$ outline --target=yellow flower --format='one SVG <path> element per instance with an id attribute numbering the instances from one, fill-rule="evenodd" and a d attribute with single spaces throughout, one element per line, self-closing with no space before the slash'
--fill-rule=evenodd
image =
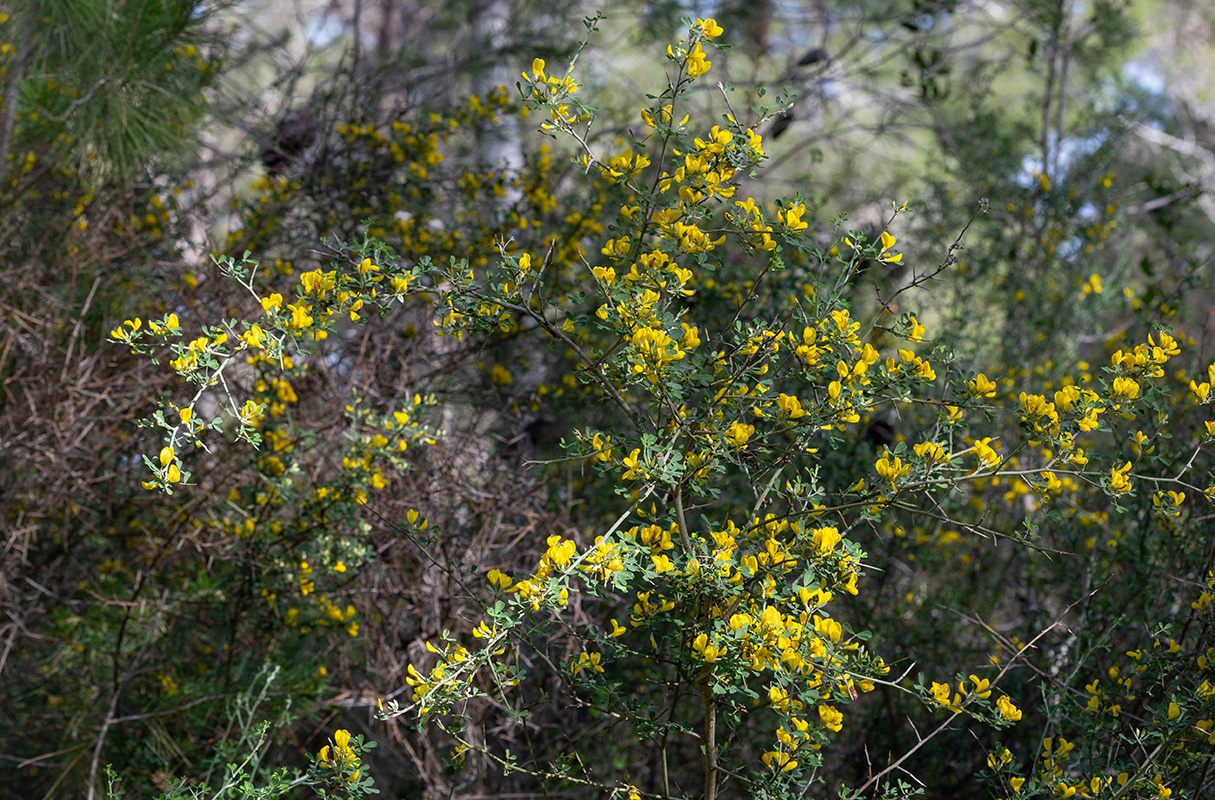
<path id="1" fill-rule="evenodd" d="M 307 313 L 312 309 L 308 305 L 300 303 L 289 306 L 292 312 L 292 327 L 302 330 L 312 325 L 314 318 Z"/>
<path id="2" fill-rule="evenodd" d="M 257 424 L 262 420 L 262 415 L 259 410 L 260 405 L 252 400 L 247 400 L 244 404 L 241 410 L 241 422 L 252 426 Z"/>
<path id="3" fill-rule="evenodd" d="M 947 460 L 946 452 L 942 446 L 933 442 L 922 442 L 914 445 L 913 450 L 916 456 L 923 458 L 931 463 L 940 463 Z"/>
<path id="4" fill-rule="evenodd" d="M 338 769 L 342 767 L 356 767 L 351 775 L 346 777 L 347 782 L 352 782 L 358 779 L 361 769 L 357 768 L 360 762 L 352 747 L 350 746 L 351 734 L 346 729 L 340 729 L 334 733 L 332 750 L 329 745 L 325 745 L 318 754 L 318 760 L 326 766 L 332 769 Z M 409 671 L 413 671 L 411 666 Z"/>
<path id="5" fill-rule="evenodd" d="M 893 486 L 898 479 L 908 474 L 912 469 L 911 465 L 905 465 L 898 456 L 891 460 L 889 453 L 885 453 L 875 464 L 875 470 Z"/>
<path id="6" fill-rule="evenodd" d="M 667 572 L 673 571 L 675 567 L 674 563 L 668 556 L 659 554 L 652 557 L 652 562 L 657 573 L 661 574 Z"/>
<path id="7" fill-rule="evenodd" d="M 721 655 L 725 653 L 725 648 L 710 644 L 707 634 L 701 633 L 693 640 L 692 649 L 701 659 L 707 663 L 711 663 L 717 660 Z M 618 635 L 613 632 L 613 636 Z"/>
<path id="8" fill-rule="evenodd" d="M 585 668 L 589 668 L 596 672 L 603 673 L 605 669 L 600 665 L 601 657 L 601 653 L 590 653 L 584 652 L 579 655 L 577 662 L 571 666 L 571 673 L 576 676 Z"/>
<path id="9" fill-rule="evenodd" d="M 336 272 L 325 273 L 318 269 L 311 272 L 301 274 L 300 279 L 301 285 L 304 289 L 304 293 L 322 299 L 328 296 L 331 291 L 336 287 Z"/>
<path id="10" fill-rule="evenodd" d="M 1011 702 L 1007 696 L 1001 696 L 997 701 L 997 705 L 1003 717 L 1007 720 L 1013 722 L 1019 721 L 1022 717 L 1022 712 Z"/>
<path id="11" fill-rule="evenodd" d="M 1167 516 L 1176 516 L 1180 513 L 1179 508 L 1184 501 L 1185 497 L 1185 493 L 1171 490 L 1165 491 L 1161 490 L 1153 496 L 1153 503 L 1157 510 Z"/>
<path id="12" fill-rule="evenodd" d="M 632 480 L 641 477 L 646 474 L 640 466 L 640 448 L 635 448 L 628 456 L 622 459 L 622 463 L 626 470 L 622 477 L 624 480 Z"/>
<path id="13" fill-rule="evenodd" d="M 961 710 L 958 705 L 962 701 L 960 695 L 954 695 L 951 703 L 951 690 L 948 684 L 933 682 L 930 688 L 933 697 L 938 703 L 954 713 L 959 713 Z"/>
<path id="14" fill-rule="evenodd" d="M 1117 493 L 1125 493 L 1130 491 L 1132 487 L 1129 479 L 1127 475 L 1131 467 L 1131 463 L 1127 460 L 1122 467 L 1112 467 L 1110 475 L 1110 485 L 1112 490 Z"/>
<path id="15" fill-rule="evenodd" d="M 990 696 L 991 692 L 989 688 L 990 680 L 982 679 L 973 674 L 969 676 L 974 685 L 973 691 L 975 695 L 981 699 L 986 699 Z"/>
<path id="16" fill-rule="evenodd" d="M 843 714 L 835 708 L 828 706 L 820 706 L 818 710 L 821 721 L 826 728 L 834 732 L 839 732 L 842 728 Z"/>
<path id="17" fill-rule="evenodd" d="M 966 383 L 972 394 L 977 397 L 995 397 L 997 385 L 989 379 L 984 374 L 980 373 L 974 378 Z"/>
<path id="18" fill-rule="evenodd" d="M 842 536 L 836 527 L 823 527 L 814 530 L 812 534 L 812 540 L 818 553 L 825 554 L 831 552 L 842 539 Z"/>
<path id="19" fill-rule="evenodd" d="M 1119 400 L 1123 399 L 1132 400 L 1138 398 L 1141 393 L 1141 388 L 1137 381 L 1131 378 L 1119 377 L 1114 379 L 1111 390 L 1114 399 Z"/>
<path id="20" fill-rule="evenodd" d="M 992 441 L 991 437 L 977 440 L 974 445 L 974 449 L 977 456 L 989 467 L 996 465 L 1000 460 L 994 449 L 988 444 Z"/>
<path id="21" fill-rule="evenodd" d="M 264 348 L 264 331 L 257 325 L 253 325 L 241 338 L 245 343 L 251 347 L 259 349 Z"/>
<path id="22" fill-rule="evenodd" d="M 1011 752 L 1006 748 L 998 753 L 992 752 L 987 755 L 987 764 L 989 768 L 995 769 L 1004 765 L 1010 762 L 1012 758 Z"/>
<path id="23" fill-rule="evenodd" d="M 778 219 L 787 227 L 792 231 L 799 232 L 807 229 L 808 225 L 801 217 L 807 212 L 804 204 L 799 204 L 787 210 L 778 213 Z"/>
<path id="24" fill-rule="evenodd" d="M 698 42 L 694 47 L 692 51 L 688 53 L 687 66 L 687 70 L 690 77 L 695 78 L 699 77 L 704 74 L 710 69 L 712 62 L 706 58 L 705 54 L 701 46 Z"/>
<path id="25" fill-rule="evenodd" d="M 785 772 L 795 769 L 798 765 L 797 761 L 792 759 L 788 754 L 780 751 L 772 751 L 764 753 L 761 757 L 761 760 L 765 765 L 774 770 Z"/>
<path id="26" fill-rule="evenodd" d="M 748 424 L 735 421 L 731 425 L 727 433 L 727 439 L 729 446 L 733 449 L 745 449 L 747 442 L 755 432 L 755 427 Z"/>
<path id="27" fill-rule="evenodd" d="M 836 620 L 829 618 L 824 618 L 817 615 L 813 617 L 815 630 L 823 636 L 824 638 L 833 642 L 839 642 L 842 636 L 843 632 L 842 624 Z"/>
<path id="28" fill-rule="evenodd" d="M 724 29 L 718 25 L 714 19 L 710 18 L 704 18 L 696 21 L 695 26 L 701 29 L 707 39 L 713 40 L 724 33 Z"/>
<path id="29" fill-rule="evenodd" d="M 778 395 L 777 404 L 785 415 L 790 419 L 798 419 L 807 415 L 802 407 L 799 400 L 796 396 L 787 395 L 782 393 Z"/>
<path id="30" fill-rule="evenodd" d="M 174 696 L 178 694 L 179 690 L 175 681 L 171 675 L 162 674 L 158 676 L 161 683 L 163 692 L 168 696 Z"/>
<path id="31" fill-rule="evenodd" d="M 887 251 L 896 243 L 896 238 L 887 232 L 883 231 L 880 238 L 882 247 L 877 260 L 888 263 L 900 263 L 904 254 L 899 253 L 887 255 Z"/>

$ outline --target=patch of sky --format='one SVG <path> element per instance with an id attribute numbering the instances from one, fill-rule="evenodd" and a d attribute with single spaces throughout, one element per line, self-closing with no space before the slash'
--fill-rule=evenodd
<path id="1" fill-rule="evenodd" d="M 1132 60 L 1123 65 L 1122 73 L 1125 80 L 1152 95 L 1159 95 L 1163 93 L 1167 85 L 1164 74 L 1158 69 L 1149 63 L 1139 60 Z"/>
<path id="2" fill-rule="evenodd" d="M 1053 176 L 1057 179 L 1067 174 L 1077 160 L 1091 155 L 1098 151 L 1108 140 L 1108 133 L 1104 131 L 1085 137 L 1065 137 L 1056 144 L 1052 140 L 1051 147 L 1057 147 L 1056 159 L 1059 175 Z M 1041 154 L 1029 154 L 1022 159 L 1021 168 L 1014 179 L 1017 184 L 1025 188 L 1035 185 L 1039 180 L 1038 175 L 1044 171 Z"/>
<path id="3" fill-rule="evenodd" d="M 305 26 L 304 35 L 309 43 L 320 48 L 326 48 L 335 42 L 345 31 L 345 23 L 336 16 L 322 12 L 310 15 Z"/>

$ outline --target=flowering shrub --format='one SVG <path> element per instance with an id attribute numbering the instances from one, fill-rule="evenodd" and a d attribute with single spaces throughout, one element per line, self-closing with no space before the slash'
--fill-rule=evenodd
<path id="1" fill-rule="evenodd" d="M 619 797 L 800 796 L 816 782 L 891 798 L 917 793 L 899 775 L 964 725 L 991 746 L 974 767 L 1003 796 L 1199 797 L 1207 784 L 1213 730 L 1210 553 L 1199 534 L 1215 494 L 1209 450 L 1215 424 L 1205 419 L 1215 367 L 1186 357 L 1196 342 L 1164 325 L 1111 338 L 1100 369 L 1081 356 L 1038 365 L 975 368 L 961 353 L 973 343 L 934 336 L 925 286 L 959 272 L 966 227 L 935 265 L 921 268 L 898 244 L 907 205 L 893 204 L 882 231 L 868 235 L 820 220 L 801 195 L 766 202 L 750 192 L 766 158 L 760 126 L 779 109 L 737 109 L 732 88 L 719 85 L 724 110 L 715 125 L 691 117 L 690 92 L 712 74 L 720 25 L 703 18 L 667 49 L 668 84 L 637 111 L 637 134 L 613 145 L 589 136 L 596 112 L 580 100 L 578 75 L 536 59 L 518 83 L 526 109 L 542 117 L 541 131 L 566 142 L 592 186 L 557 231 L 532 240 L 518 208 L 500 230 L 485 222 L 471 238 L 408 218 L 356 241 L 331 240 L 332 263 L 299 273 L 281 262 L 259 281 L 253 252 L 216 258 L 218 269 L 247 295 L 246 314 L 187 333 L 179 315 L 124 322 L 110 338 L 143 355 L 173 354 L 168 366 L 192 389 L 150 416 L 159 439 L 145 458 L 147 490 L 175 493 L 193 482 L 192 460 L 224 433 L 255 448 L 256 485 L 235 486 L 227 499 L 247 516 L 214 523 L 256 546 L 262 601 L 293 630 L 361 633 L 355 608 L 333 601 L 326 586 L 371 564 L 375 495 L 415 464 L 403 455 L 442 445 L 434 394 L 375 412 L 353 397 L 346 409 L 349 449 L 319 473 L 305 462 L 293 410 L 305 377 L 326 368 L 322 342 L 399 307 L 432 308 L 436 337 L 502 358 L 479 366 L 521 408 L 549 408 L 571 420 L 561 457 L 540 466 L 586 503 L 575 524 L 542 537 L 529 564 L 501 549 L 475 567 L 482 586 L 457 578 L 469 617 L 458 628 L 436 629 L 404 669 L 402 690 L 378 703 L 380 720 L 416 719 L 454 767 L 486 764 L 540 786 Z M 440 163 L 439 132 L 352 126 L 340 135 L 400 164 Z M 310 772 L 355 795 L 369 787 L 360 740 L 339 729 Z M 598 744 L 562 735 L 533 747 L 529 727 L 555 694 L 589 727 L 628 730 Z M 440 531 L 413 509 L 391 522 L 438 565 Z M 863 272 L 874 264 L 906 270 L 903 284 L 874 303 L 856 294 Z M 551 211 L 551 150 L 543 150 L 523 201 L 541 219 Z M 872 762 L 853 781 L 834 774 L 833 750 L 871 743 Z M 1127 630 L 1120 621 L 1128 579 L 1156 589 L 1132 615 L 1151 630 Z M 1031 606 L 1012 595 L 1061 583 L 1077 574 L 1076 589 Z M 228 245 L 253 248 L 272 216 L 255 213 Z M 909 742 L 902 719 L 878 705 L 934 719 Z M 1007 619 L 1024 606 L 1032 630 L 1005 636 Z M 514 370 L 501 363 L 512 351 L 529 359 Z M 530 747 L 522 754 L 501 743 L 516 735 Z M 1101 280 L 1087 280 L 1083 295 L 1101 294 Z M 259 189 L 292 192 L 286 181 Z"/>

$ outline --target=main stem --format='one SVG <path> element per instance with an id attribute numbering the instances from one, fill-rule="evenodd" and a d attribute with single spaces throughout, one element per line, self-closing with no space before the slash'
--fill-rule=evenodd
<path id="1" fill-rule="evenodd" d="M 3 111 L 0 115 L 0 177 L 4 177 L 7 171 L 8 159 L 12 146 L 12 138 L 20 92 L 20 85 L 32 48 L 35 23 L 38 13 L 37 3 L 33 2 L 27 10 L 21 41 L 18 46 L 18 51 L 15 63 L 10 66 L 9 82 L 4 97 Z"/>
<path id="2" fill-rule="evenodd" d="M 705 777 L 704 800 L 715 800 L 716 794 L 716 702 L 711 683 L 712 675 L 711 665 L 706 665 L 702 683 L 702 693 L 704 701 L 705 716 L 704 729 L 704 765 Z"/>

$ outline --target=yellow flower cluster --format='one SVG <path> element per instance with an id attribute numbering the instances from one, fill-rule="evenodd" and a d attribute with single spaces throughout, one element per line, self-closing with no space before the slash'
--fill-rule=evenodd
<path id="1" fill-rule="evenodd" d="M 712 18 L 698 19 L 691 27 L 692 39 L 690 47 L 686 47 L 681 44 L 676 47 L 668 46 L 667 51 L 668 57 L 685 67 L 689 78 L 695 79 L 703 75 L 710 69 L 712 62 L 708 60 L 702 46 L 702 42 L 711 40 L 721 35 L 724 31 Z"/>
<path id="2" fill-rule="evenodd" d="M 470 660 L 469 651 L 462 645 L 445 645 L 441 651 L 428 641 L 426 650 L 438 656 L 436 663 L 424 677 L 411 662 L 407 665 L 405 681 L 412 689 L 412 699 L 419 707 L 419 713 L 424 717 L 429 714 L 432 707 L 438 706 L 446 714 L 446 702 L 462 697 L 462 692 L 474 675 L 466 669 Z"/>
<path id="3" fill-rule="evenodd" d="M 572 109 L 567 101 L 580 87 L 568 73 L 561 79 L 548 75 L 545 70 L 546 64 L 542 58 L 535 58 L 533 62 L 531 72 L 522 72 L 522 78 L 529 87 L 535 98 L 549 109 L 553 122 L 541 124 L 542 130 L 567 130 L 571 124 L 589 119 L 588 112 Z"/>
<path id="4" fill-rule="evenodd" d="M 361 773 L 360 761 L 354 750 L 350 745 L 351 735 L 349 731 L 344 729 L 339 729 L 334 733 L 332 745 L 324 745 L 318 754 L 318 761 L 326 767 L 339 773 L 348 782 L 357 781 Z"/>

